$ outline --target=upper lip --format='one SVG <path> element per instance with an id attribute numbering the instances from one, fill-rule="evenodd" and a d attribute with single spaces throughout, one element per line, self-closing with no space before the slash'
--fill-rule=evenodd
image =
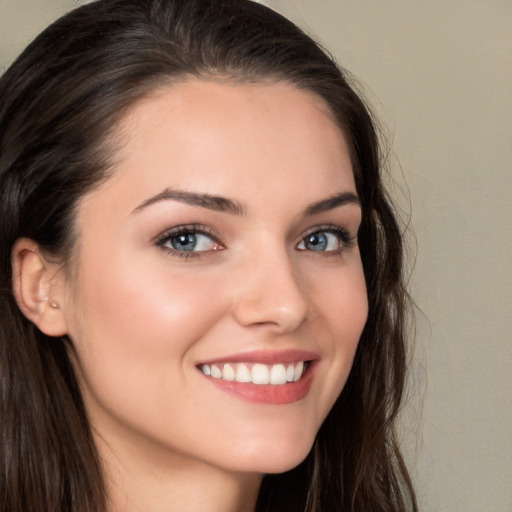
<path id="1" fill-rule="evenodd" d="M 287 350 L 258 350 L 249 352 L 233 354 L 206 360 L 200 362 L 199 366 L 203 364 L 230 363 L 241 363 L 245 362 L 252 363 L 259 363 L 271 365 L 276 364 L 284 364 L 295 363 L 301 361 L 310 361 L 319 359 L 319 355 L 315 352 L 295 349 L 289 349 Z"/>

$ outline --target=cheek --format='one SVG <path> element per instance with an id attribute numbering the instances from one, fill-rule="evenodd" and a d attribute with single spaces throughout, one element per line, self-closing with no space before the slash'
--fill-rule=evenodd
<path id="1" fill-rule="evenodd" d="M 331 298 L 331 306 L 333 321 L 336 324 L 339 335 L 338 341 L 342 344 L 344 340 L 355 342 L 353 349 L 355 350 L 368 316 L 368 301 L 365 281 L 362 268 L 360 272 L 354 272 L 349 278 L 346 286 L 339 287 L 333 290 Z M 334 310 L 338 312 L 336 316 Z"/>
<path id="2" fill-rule="evenodd" d="M 322 328 L 327 330 L 323 338 L 330 341 L 328 349 L 332 363 L 325 378 L 328 383 L 324 390 L 324 396 L 329 410 L 342 390 L 350 372 L 360 337 L 366 323 L 368 312 L 368 301 L 365 280 L 361 265 L 357 264 L 341 269 L 324 281 L 324 293 L 317 292 L 317 307 L 318 315 L 321 320 L 318 332 L 321 332 Z"/>
<path id="3" fill-rule="evenodd" d="M 321 286 L 316 288 L 315 292 L 318 310 L 330 327 L 337 345 L 356 345 L 366 322 L 368 313 L 368 300 L 364 274 L 360 260 L 356 253 L 345 266 L 325 275 Z"/>
<path id="4" fill-rule="evenodd" d="M 222 314 L 225 308 L 217 291 L 219 287 L 214 275 L 205 283 L 204 276 L 181 272 L 171 272 L 168 266 L 142 261 L 133 260 L 125 263 L 118 261 L 107 267 L 94 263 L 83 269 L 81 284 L 73 302 L 76 306 L 71 309 L 79 312 L 69 335 L 74 343 L 81 370 L 91 385 L 97 388 L 103 385 L 119 388 L 119 393 L 128 388 L 134 393 L 143 394 L 148 387 L 168 382 L 170 373 L 179 376 L 195 342 L 206 333 Z"/>

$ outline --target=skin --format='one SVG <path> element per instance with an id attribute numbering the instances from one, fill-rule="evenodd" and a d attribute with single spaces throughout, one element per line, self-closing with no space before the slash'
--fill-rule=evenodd
<path id="1" fill-rule="evenodd" d="M 79 234 L 71 271 L 51 290 L 73 346 L 72 359 L 106 471 L 112 511 L 253 511 L 262 474 L 285 471 L 299 464 L 309 452 L 317 432 L 346 381 L 367 315 L 366 287 L 356 240 L 346 243 L 335 234 L 329 234 L 331 250 L 313 251 L 303 242 L 309 232 L 341 227 L 354 239 L 361 219 L 360 207 L 355 201 L 309 216 L 305 212 L 310 205 L 347 191 L 356 194 L 352 170 L 345 139 L 318 98 L 285 84 L 240 85 L 194 79 L 158 90 L 133 108 L 118 128 L 119 150 L 113 177 L 82 199 L 77 210 L 76 227 Z M 309 350 L 318 355 L 312 385 L 304 399 L 282 405 L 247 402 L 217 388 L 197 368 L 198 363 L 255 351 L 279 351 L 289 349 Z M 220 211 L 171 199 L 149 201 L 168 189 L 221 196 L 236 202 L 241 212 Z M 179 225 L 201 224 L 208 232 L 200 237 L 200 251 L 184 254 L 173 250 L 171 242 L 157 244 L 167 232 Z"/>

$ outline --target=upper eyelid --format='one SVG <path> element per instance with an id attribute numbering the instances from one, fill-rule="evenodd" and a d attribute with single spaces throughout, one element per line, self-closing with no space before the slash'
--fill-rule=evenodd
<path id="1" fill-rule="evenodd" d="M 312 234 L 323 231 L 327 232 L 336 233 L 343 233 L 347 235 L 351 240 L 357 239 L 357 231 L 354 233 L 346 227 L 335 224 L 326 224 L 314 226 L 303 232 L 300 236 L 298 242 L 302 241 L 306 237 Z"/>
<path id="2" fill-rule="evenodd" d="M 212 238 L 216 242 L 222 244 L 217 233 L 213 229 L 208 226 L 200 224 L 183 224 L 165 230 L 155 237 L 154 237 L 153 241 L 158 244 L 162 242 L 171 237 L 181 233 L 191 232 L 208 236 Z"/>

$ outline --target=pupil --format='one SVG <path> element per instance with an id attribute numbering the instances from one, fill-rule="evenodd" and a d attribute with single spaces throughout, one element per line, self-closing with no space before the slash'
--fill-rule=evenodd
<path id="1" fill-rule="evenodd" d="M 195 246 L 196 242 L 196 236 L 187 232 L 186 234 L 181 234 L 175 237 L 172 244 L 175 249 L 180 250 L 193 250 Z"/>
<path id="2" fill-rule="evenodd" d="M 326 248 L 327 244 L 327 240 L 324 234 L 317 233 L 312 235 L 309 238 L 309 244 L 311 249 L 314 250 L 322 250 Z"/>

